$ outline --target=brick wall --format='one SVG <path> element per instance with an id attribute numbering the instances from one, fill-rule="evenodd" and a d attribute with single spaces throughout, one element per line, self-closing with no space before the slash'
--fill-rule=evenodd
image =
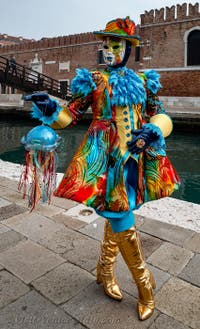
<path id="1" fill-rule="evenodd" d="M 163 96 L 189 96 L 200 97 L 200 71 L 195 71 L 190 70 L 192 71 L 183 71 L 163 72 L 159 72 L 161 77 L 161 83 L 163 87 L 160 91 L 159 94 Z"/>
<path id="2" fill-rule="evenodd" d="M 199 2 L 193 5 L 184 3 L 183 5 L 177 5 L 170 8 L 166 7 L 159 10 L 152 10 L 141 15 L 140 34 L 142 40 L 140 69 L 145 70 L 145 69 L 154 68 L 158 69 L 161 76 L 161 81 L 163 88 L 160 93 L 162 96 L 200 96 L 200 66 L 195 68 L 185 66 L 186 61 L 185 40 L 185 34 L 193 28 L 200 29 L 200 23 Z"/>

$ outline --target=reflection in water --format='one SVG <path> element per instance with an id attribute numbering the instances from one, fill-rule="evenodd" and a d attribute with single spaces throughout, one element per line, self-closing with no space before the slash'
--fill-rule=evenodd
<path id="1" fill-rule="evenodd" d="M 180 190 L 175 192 L 172 196 L 180 199 L 197 203 L 200 203 L 200 137 L 197 131 L 183 132 L 177 131 L 174 128 L 174 132 L 167 139 L 167 152 L 169 157 L 176 169 L 181 179 L 182 184 Z M 21 137 L 27 133 L 33 126 L 38 125 L 26 120 L 19 119 L 12 123 L 11 120 L 1 120 L 0 125 L 0 157 L 2 160 L 9 161 L 16 163 L 24 163 L 24 148 L 20 144 Z M 81 142 L 84 134 L 87 130 L 89 123 L 79 123 L 78 126 L 58 131 L 62 138 L 62 142 L 58 152 L 59 161 L 57 171 L 60 172 L 64 172 L 71 159 Z"/>
<path id="2" fill-rule="evenodd" d="M 174 193 L 173 196 L 183 200 L 200 203 L 200 137 L 199 132 L 195 131 L 185 132 L 176 131 L 167 138 L 167 148 L 168 154 L 174 165 L 181 179 L 181 186 L 180 190 Z"/>

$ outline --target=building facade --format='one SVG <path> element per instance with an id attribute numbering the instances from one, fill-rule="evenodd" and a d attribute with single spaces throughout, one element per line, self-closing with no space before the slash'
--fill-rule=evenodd
<path id="1" fill-rule="evenodd" d="M 193 4 L 186 4 L 162 8 L 158 10 L 152 10 L 141 15 L 141 22 L 136 28 L 136 33 L 140 35 L 142 41 L 139 48 L 133 50 L 127 66 L 139 71 L 152 68 L 157 70 L 160 74 L 163 87 L 160 94 L 164 96 L 200 96 L 200 20 L 199 3 Z M 80 67 L 84 67 L 90 70 L 98 69 L 103 67 L 101 43 L 92 32 L 66 36 L 54 38 L 44 38 L 38 41 L 23 42 L 19 44 L 7 45 L 0 48 L 0 55 L 8 58 L 13 54 L 17 62 L 30 68 L 60 81 L 61 88 L 63 83 L 69 83 L 75 74 L 75 70 Z"/>
<path id="2" fill-rule="evenodd" d="M 161 92 L 164 96 L 200 96 L 200 23 L 199 2 L 194 5 L 184 3 L 186 4 L 173 6 L 170 8 L 166 7 L 159 10 L 152 10 L 141 15 L 140 31 L 140 35 L 142 39 L 141 50 L 141 56 L 142 62 L 140 63 L 142 68 L 154 68 L 161 74 L 161 81 L 164 87 Z"/>

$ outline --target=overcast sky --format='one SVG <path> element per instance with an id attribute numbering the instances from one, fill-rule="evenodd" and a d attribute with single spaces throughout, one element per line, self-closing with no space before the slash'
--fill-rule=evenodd
<path id="1" fill-rule="evenodd" d="M 37 40 L 43 37 L 52 37 L 80 33 L 87 32 L 91 32 L 95 30 L 103 29 L 108 21 L 118 17 L 125 17 L 129 15 L 136 23 L 139 23 L 141 14 L 146 10 L 159 9 L 166 6 L 170 7 L 178 3 L 182 4 L 185 2 L 194 4 L 198 1 L 183 1 L 157 0 L 151 1 L 137 0 L 139 1 L 131 0 L 52 0 L 0 0 L 0 33 L 4 33 L 13 36 L 21 36 L 25 38 L 32 38 Z"/>

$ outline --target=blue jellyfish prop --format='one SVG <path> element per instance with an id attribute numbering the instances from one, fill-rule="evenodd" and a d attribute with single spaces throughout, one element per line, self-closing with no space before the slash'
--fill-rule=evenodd
<path id="1" fill-rule="evenodd" d="M 48 126 L 42 125 L 34 128 L 27 133 L 27 135 L 22 137 L 21 142 L 25 148 L 25 164 L 24 169 L 21 175 L 19 183 L 19 190 L 23 190 L 23 197 L 28 196 L 29 203 L 29 207 L 33 210 L 40 199 L 44 202 L 50 203 L 52 195 L 56 187 L 56 170 L 57 154 L 56 150 L 59 144 L 61 139 L 59 135 L 51 128 Z M 29 189 L 27 192 L 27 187 Z"/>

